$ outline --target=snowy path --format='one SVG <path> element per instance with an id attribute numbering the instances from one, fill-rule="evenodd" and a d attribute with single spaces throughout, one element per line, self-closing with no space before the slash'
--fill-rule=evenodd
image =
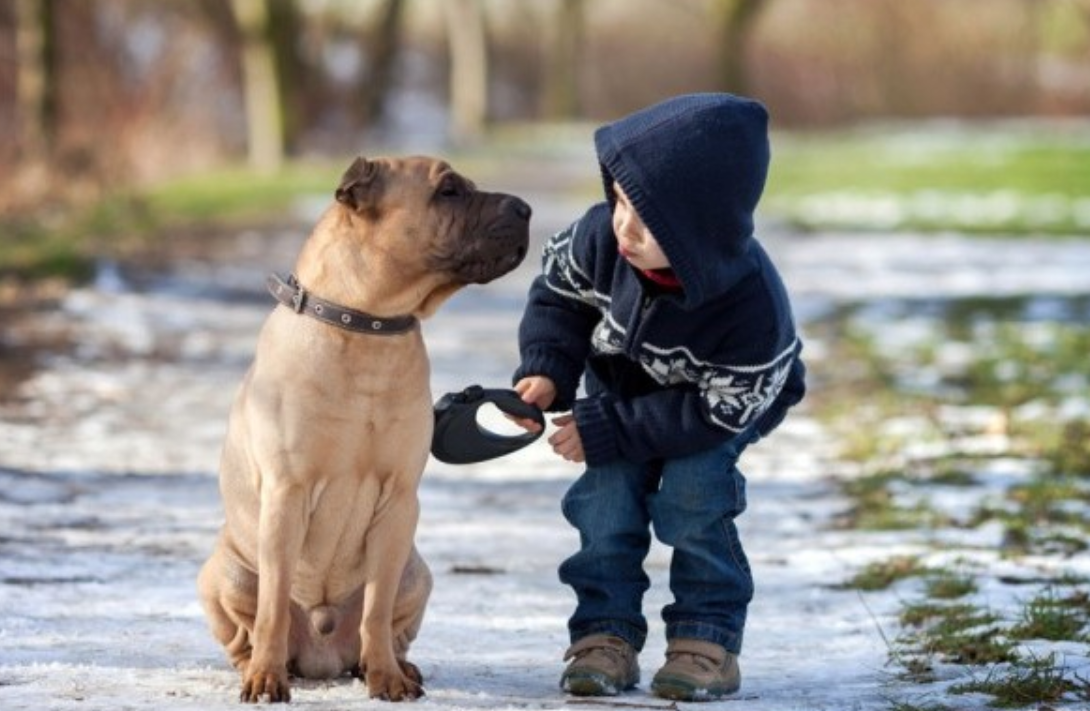
<path id="1" fill-rule="evenodd" d="M 74 292 L 59 310 L 33 327 L 76 330 L 78 349 L 55 359 L 0 408 L 0 709 L 17 709 L 237 709 L 237 678 L 206 629 L 193 583 L 221 518 L 214 471 L 229 401 L 250 356 L 256 329 L 272 304 L 259 293 L 265 271 L 289 267 L 299 234 L 243 236 L 232 262 L 191 262 L 147 292 L 108 272 L 94 288 Z M 556 688 L 572 599 L 554 572 L 577 541 L 559 513 L 559 499 L 579 470 L 558 461 L 540 444 L 504 459 L 470 468 L 432 464 L 423 484 L 419 545 L 436 576 L 435 591 L 413 657 L 427 677 L 428 696 L 417 707 L 441 709 L 567 708 L 593 704 L 565 698 Z M 744 686 L 738 697 L 697 708 L 761 711 L 885 709 L 886 647 L 880 631 L 897 607 L 895 596 L 832 589 L 862 563 L 897 550 L 887 539 L 830 530 L 826 522 L 841 506 L 827 480 L 837 466 L 820 430 L 803 410 L 742 460 L 750 482 L 750 509 L 739 522 L 758 584 L 742 660 Z M 1075 243 L 1033 257 L 1041 267 L 1026 275 L 1017 246 L 952 241 L 925 253 L 908 240 L 879 241 L 860 237 L 772 240 L 804 321 L 840 299 L 903 294 L 907 286 L 892 278 L 910 255 L 915 282 L 961 289 L 975 278 L 979 289 L 982 259 L 994 279 L 1000 257 L 1023 282 L 1003 284 L 1013 290 L 1082 290 L 1090 250 Z M 515 362 L 513 334 L 526 284 L 537 268 L 533 259 L 501 283 L 460 294 L 426 325 L 436 394 L 470 384 L 503 385 Z M 654 583 L 645 607 L 653 630 L 641 661 L 645 684 L 613 703 L 627 707 L 669 707 L 645 692 L 665 648 L 657 611 L 666 601 L 667 552 L 656 547 L 647 563 Z M 296 684 L 293 703 L 304 708 L 378 708 L 356 681 Z M 578 213 L 580 207 L 545 193 L 535 200 L 535 235 L 539 238 Z"/>

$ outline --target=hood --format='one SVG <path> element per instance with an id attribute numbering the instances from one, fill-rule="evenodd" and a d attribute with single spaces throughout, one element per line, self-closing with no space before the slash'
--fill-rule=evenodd
<path id="1" fill-rule="evenodd" d="M 706 93 L 679 96 L 649 107 L 596 130 L 595 145 L 611 210 L 614 202 L 612 182 L 619 182 L 634 208 L 663 249 L 684 289 L 684 306 L 691 309 L 725 292 L 758 267 L 748 250 L 754 232 L 753 214 L 763 191 L 769 164 L 768 115 L 761 103 L 734 95 Z"/>

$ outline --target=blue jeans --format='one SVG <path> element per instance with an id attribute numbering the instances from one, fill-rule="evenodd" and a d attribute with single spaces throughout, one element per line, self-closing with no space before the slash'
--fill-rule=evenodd
<path id="1" fill-rule="evenodd" d="M 559 570 L 561 581 L 574 589 L 579 603 L 568 624 L 572 643 L 590 634 L 606 633 L 623 638 L 640 651 L 646 639 L 647 623 L 642 611 L 642 598 L 651 583 L 642 566 L 651 544 L 651 526 L 659 541 L 673 548 L 669 584 L 675 600 L 662 610 L 667 639 L 686 638 L 715 642 L 736 655 L 740 651 L 747 608 L 753 594 L 752 574 L 733 521 L 746 508 L 745 479 L 735 466 L 745 439 L 740 439 L 687 457 L 645 464 L 619 460 L 604 466 L 589 467 L 564 496 L 562 507 L 566 519 L 580 531 L 581 550 L 563 562 Z"/>

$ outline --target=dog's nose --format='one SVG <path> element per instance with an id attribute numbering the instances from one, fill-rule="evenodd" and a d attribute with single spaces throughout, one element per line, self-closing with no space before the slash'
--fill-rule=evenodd
<path id="1" fill-rule="evenodd" d="M 532 209 L 529 204 L 517 197 L 513 196 L 507 196 L 503 201 L 501 207 L 504 212 L 511 211 L 519 218 L 525 220 L 529 220 L 532 214 Z"/>

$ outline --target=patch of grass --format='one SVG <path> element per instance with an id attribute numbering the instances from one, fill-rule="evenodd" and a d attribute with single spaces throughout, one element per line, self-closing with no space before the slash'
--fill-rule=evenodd
<path id="1" fill-rule="evenodd" d="M 931 640 L 964 637 L 971 632 L 993 632 L 998 629 L 995 625 L 1001 621 L 1001 617 L 996 613 L 971 605 L 953 605 L 942 615 L 931 623 L 928 628 L 927 638 Z M 952 648 L 956 643 L 939 642 L 934 644 L 930 648 Z"/>
<path id="2" fill-rule="evenodd" d="M 898 556 L 890 559 L 869 564 L 842 585 L 843 588 L 865 591 L 874 591 L 887 589 L 898 581 L 922 575 L 926 572 L 926 568 L 922 566 L 918 557 L 910 556 Z"/>
<path id="3" fill-rule="evenodd" d="M 964 575 L 944 571 L 936 574 L 928 579 L 925 584 L 925 594 L 931 598 L 942 600 L 949 600 L 964 597 L 977 591 L 977 585 L 976 578 L 971 575 Z"/>
<path id="4" fill-rule="evenodd" d="M 1090 478 L 1090 419 L 1076 419 L 1064 423 L 1055 442 L 1043 452 L 1043 457 L 1051 473 L 1055 475 L 1064 475 Z"/>
<path id="5" fill-rule="evenodd" d="M 141 194 L 149 212 L 159 221 L 170 222 L 238 221 L 267 220 L 270 215 L 282 215 L 296 200 L 309 195 L 328 196 L 331 200 L 338 182 L 347 165 L 346 161 L 292 162 L 275 174 L 259 174 L 241 167 L 230 168 L 172 180 L 153 186 Z"/>
<path id="6" fill-rule="evenodd" d="M 938 467 L 929 479 L 929 483 L 939 485 L 953 487 L 962 487 L 967 488 L 975 485 L 979 482 L 977 475 L 965 468 L 956 466 L 952 463 L 946 463 L 938 462 Z"/>
<path id="7" fill-rule="evenodd" d="M 929 187 L 940 190 L 992 190 L 1009 189 L 1031 194 L 1055 193 L 1070 196 L 1090 195 L 1090 141 L 1085 131 L 1065 136 L 1061 131 L 1040 139 L 1028 131 L 1006 130 L 1000 125 L 967 124 L 947 130 L 928 130 L 921 124 L 889 125 L 830 132 L 805 132 L 775 135 L 778 159 L 769 187 L 775 194 L 812 193 L 822 188 L 845 189 L 868 187 L 878 190 L 905 193 Z"/>
<path id="8" fill-rule="evenodd" d="M 852 388 L 835 387 L 837 401 L 832 407 L 818 402 L 818 410 L 845 444 L 843 456 L 876 473 L 843 483 L 843 491 L 852 501 L 851 509 L 836 520 L 840 526 L 871 530 L 900 530 L 948 526 L 956 523 L 929 504 L 934 486 L 950 475 L 952 485 L 970 484 L 975 478 L 965 465 L 982 457 L 958 450 L 958 443 L 987 435 L 998 445 L 1006 439 L 1007 452 L 990 454 L 1039 461 L 1040 473 L 1010 487 L 1000 501 L 991 497 L 959 519 L 972 528 L 997 520 L 1005 530 L 1003 546 L 1006 556 L 1022 556 L 1036 552 L 1074 555 L 1087 550 L 1090 530 L 1090 490 L 1085 472 L 1090 469 L 1090 418 L 1061 419 L 1059 427 L 1052 415 L 1071 405 L 1073 393 L 1085 392 L 1090 379 L 1090 326 L 1090 300 L 1076 298 L 1049 305 L 1060 321 L 1020 321 L 1033 305 L 1021 299 L 974 299 L 924 307 L 934 320 L 934 328 L 909 341 L 898 340 L 895 348 L 882 341 L 874 327 L 848 310 L 838 315 L 839 324 L 823 324 L 821 334 L 825 343 L 836 345 L 831 382 L 852 382 Z M 939 457 L 905 456 L 911 449 L 932 440 Z M 958 413 L 972 413 L 975 408 L 983 412 L 974 419 L 958 419 Z M 940 344 L 956 357 L 938 356 Z M 928 377 L 913 375 L 931 367 Z"/>
<path id="9" fill-rule="evenodd" d="M 0 242 L 0 276 L 34 279 L 58 276 L 76 283 L 90 276 L 96 254 L 123 255 L 154 247 L 170 230 L 213 225 L 234 226 L 283 220 L 298 199 L 311 195 L 327 195 L 331 197 L 345 165 L 319 162 L 289 163 L 279 174 L 260 175 L 242 168 L 229 168 L 178 179 L 126 192 L 112 192 L 90 205 L 45 206 L 36 214 L 0 218 L 0 230 L 5 236 Z"/>
<path id="10" fill-rule="evenodd" d="M 905 626 L 919 627 L 933 620 L 945 616 L 952 607 L 956 607 L 956 614 L 963 615 L 974 608 L 968 605 L 952 606 L 940 603 L 926 601 L 917 603 L 909 603 L 903 607 L 899 616 L 900 623 Z"/>
<path id="11" fill-rule="evenodd" d="M 1043 398 L 1058 400 L 1067 395 L 1073 378 L 1085 382 L 1090 373 L 1085 357 L 1090 347 L 1090 330 L 1083 324 L 1036 324 L 1032 328 L 1013 320 L 995 324 L 976 333 L 979 349 L 974 358 L 962 371 L 957 386 L 975 402 L 1010 408 Z"/>
<path id="12" fill-rule="evenodd" d="M 1090 142 L 1084 132 L 1051 134 L 1048 138 L 1035 139 L 1027 132 L 983 125 L 967 125 L 956 129 L 922 131 L 917 127 L 890 126 L 825 133 L 786 134 L 774 137 L 776 152 L 764 203 L 766 209 L 806 229 L 955 230 L 972 233 L 1077 235 L 1085 233 L 1089 225 L 1083 201 L 1090 195 Z"/>
<path id="13" fill-rule="evenodd" d="M 927 600 L 923 602 L 908 604 L 902 609 L 900 620 L 903 625 L 915 627 L 927 626 L 935 630 L 938 635 L 958 633 L 974 628 L 994 624 L 1000 619 L 996 614 L 981 609 L 974 605 L 965 603 L 951 604 Z"/>
<path id="14" fill-rule="evenodd" d="M 1024 484 L 1014 486 L 1009 489 L 1007 495 L 1009 499 L 1017 505 L 1019 514 L 1028 520 L 1038 523 L 1078 523 L 1084 520 L 1084 516 L 1066 507 L 1069 502 L 1090 502 L 1090 491 L 1081 483 L 1070 477 L 1055 476 L 1035 478 Z"/>
<path id="15" fill-rule="evenodd" d="M 904 669 L 905 678 L 916 683 L 929 683 L 935 681 L 931 660 L 936 658 L 948 663 L 971 667 L 991 667 L 987 677 L 955 685 L 950 691 L 960 694 L 974 692 L 994 696 L 993 706 L 1004 707 L 1059 701 L 1072 694 L 1090 700 L 1090 685 L 1076 675 L 1072 679 L 1057 654 L 1036 655 L 1019 650 L 1019 642 L 1029 640 L 1087 641 L 1086 629 L 1090 621 L 1090 594 L 1080 588 L 1061 593 L 1058 586 L 1048 586 L 1021 606 L 1013 623 L 998 612 L 967 603 L 948 603 L 931 597 L 904 605 L 899 618 L 906 631 L 896 639 L 890 657 Z"/>
<path id="16" fill-rule="evenodd" d="M 916 528 L 922 523 L 920 512 L 905 508 L 897 504 L 891 488 L 892 483 L 905 479 L 899 472 L 882 472 L 845 481 L 842 486 L 843 493 L 852 500 L 852 507 L 837 519 L 842 527 L 867 530 L 900 530 Z"/>
<path id="17" fill-rule="evenodd" d="M 1005 556 L 1015 557 L 1033 554 L 1054 554 L 1069 557 L 1090 549 L 1086 534 L 1090 532 L 1090 489 L 1083 479 L 1045 473 L 1022 484 L 1012 486 L 1007 490 L 1004 504 L 986 503 L 977 508 L 968 525 L 978 526 L 990 521 L 1000 521 L 1004 530 L 1002 546 Z"/>
<path id="18" fill-rule="evenodd" d="M 922 646 L 926 653 L 937 655 L 946 662 L 965 665 L 981 665 L 1017 661 L 1014 643 L 1000 636 L 997 628 L 988 628 L 977 632 L 957 632 L 929 634 Z"/>
<path id="19" fill-rule="evenodd" d="M 932 528 L 949 524 L 949 519 L 933 509 L 922 499 L 906 502 L 900 501 L 895 488 L 916 488 L 917 484 L 904 473 L 896 471 L 880 471 L 847 480 L 842 483 L 842 492 L 853 502 L 849 509 L 837 517 L 837 524 L 842 527 L 861 530 L 888 531 L 916 529 L 921 527 Z"/>
<path id="20" fill-rule="evenodd" d="M 1013 661 L 1016 657 L 1013 642 L 1005 637 L 997 625 L 1001 618 L 994 613 L 970 604 L 942 604 L 931 601 L 906 606 L 901 615 L 901 623 L 916 629 L 912 632 L 899 639 L 898 644 L 912 653 L 938 657 L 948 663 L 975 665 L 988 663 Z"/>
<path id="21" fill-rule="evenodd" d="M 1008 633 L 1013 639 L 1024 640 L 1041 639 L 1059 641 L 1080 639 L 1087 639 L 1084 630 L 1090 622 L 1090 599 L 1085 592 L 1077 592 L 1065 597 L 1058 597 L 1054 589 L 1050 588 L 1023 605 L 1021 620 L 1011 628 Z"/>
<path id="22" fill-rule="evenodd" d="M 994 574 L 991 569 L 937 568 L 928 558 L 903 556 L 865 566 L 843 586 L 868 591 L 887 590 L 905 578 L 918 577 L 918 599 L 905 601 L 899 616 L 902 631 L 890 643 L 890 659 L 903 672 L 898 678 L 913 685 L 929 684 L 956 673 L 949 665 L 963 666 L 970 677 L 990 668 L 987 680 L 963 683 L 964 689 L 990 695 L 997 706 L 1052 703 L 1090 696 L 1086 683 L 1054 656 L 1035 657 L 1032 652 L 1055 644 L 1090 643 L 1090 600 L 1083 577 L 1064 571 L 1063 559 L 1084 554 L 1090 544 L 1090 418 L 1069 416 L 1085 405 L 1090 374 L 1090 299 L 1078 297 L 1037 300 L 975 299 L 945 303 L 884 305 L 879 320 L 862 309 L 838 314 L 845 324 L 824 324 L 821 333 L 831 371 L 821 374 L 834 384 L 839 403 L 816 408 L 834 433 L 850 432 L 852 462 L 862 473 L 840 483 L 853 506 L 836 523 L 861 529 L 907 527 L 926 531 L 941 528 L 978 528 L 970 548 L 997 530 L 1003 537 L 997 553 L 1009 558 L 1029 556 L 1048 558 L 1056 565 L 1037 565 L 1012 576 L 996 576 L 985 589 L 982 580 Z M 982 608 L 975 599 L 991 588 L 995 584 L 1035 586 L 1038 592 L 1027 600 L 997 608 Z M 908 329 L 884 341 L 881 335 L 891 320 L 920 318 L 922 311 L 933 327 Z M 956 537 L 938 536 L 946 558 Z M 893 708 L 910 709 L 927 707 L 901 700 Z M 1050 321 L 1027 316 L 1045 311 L 1058 320 Z M 837 335 L 852 335 L 842 350 Z M 950 487 L 974 487 L 974 493 Z"/>
<path id="23" fill-rule="evenodd" d="M 992 706 L 1003 708 L 1014 708 L 1038 704 L 1062 702 L 1070 694 L 1084 700 L 1090 697 L 1090 688 L 1084 680 L 1074 681 L 1067 678 L 1063 665 L 1057 663 L 1056 655 L 1050 654 L 1039 658 L 1032 658 L 1021 664 L 992 669 L 985 678 L 951 686 L 950 692 L 954 694 L 983 693 L 993 696 Z"/>
<path id="24" fill-rule="evenodd" d="M 41 229 L 35 226 L 0 224 L 0 231 L 4 232 L 4 237 L 0 242 L 0 277 L 15 277 L 34 280 L 52 277 L 58 277 L 69 282 L 82 282 L 92 274 L 92 260 L 80 240 L 67 232 L 61 233 Z"/>

